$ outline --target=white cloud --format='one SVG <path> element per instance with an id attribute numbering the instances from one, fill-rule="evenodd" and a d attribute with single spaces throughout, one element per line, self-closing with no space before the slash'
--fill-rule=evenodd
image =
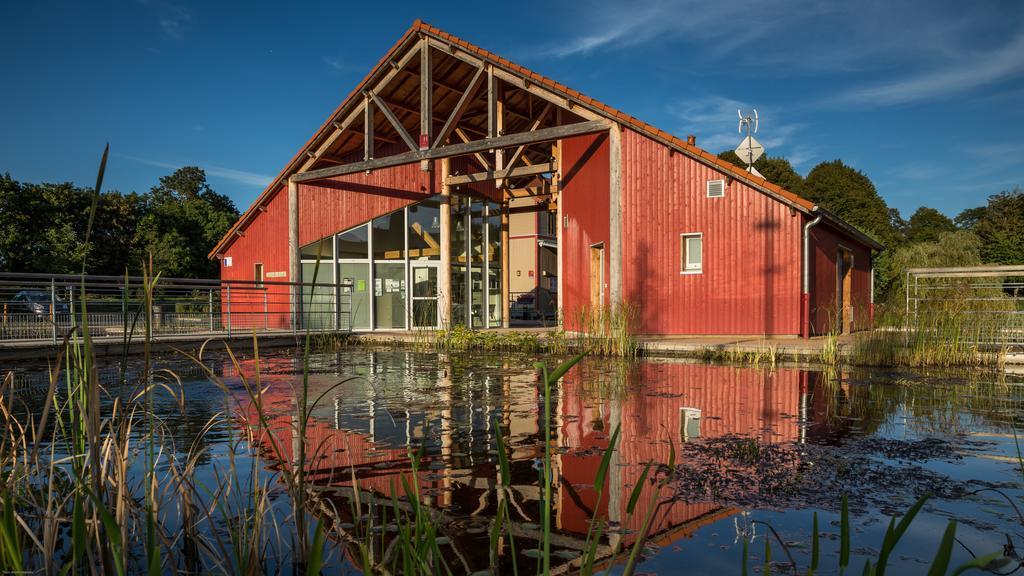
<path id="1" fill-rule="evenodd" d="M 178 164 L 166 162 L 124 154 L 115 154 L 115 156 L 143 164 L 172 170 L 176 170 L 186 165 L 195 165 L 201 167 L 209 176 L 260 188 L 265 188 L 272 180 L 272 176 L 213 165 L 189 162 Z"/>
<path id="2" fill-rule="evenodd" d="M 745 77 L 772 77 L 809 75 L 842 91 L 815 101 L 828 107 L 850 104 L 884 106 L 940 98 L 990 85 L 1024 72 L 1024 33 L 1017 24 L 1015 36 L 1010 24 L 1024 19 L 1024 3 L 1009 3 L 988 9 L 965 10 L 963 4 L 950 0 L 910 0 L 895 3 L 883 0 L 843 3 L 812 0 L 639 0 L 625 4 L 614 0 L 595 0 L 578 6 L 571 31 L 543 51 L 544 55 L 562 57 L 637 47 L 669 40 L 678 51 L 678 66 L 718 74 L 742 73 Z"/>
<path id="3" fill-rule="evenodd" d="M 894 105 L 917 101 L 940 99 L 993 83 L 1024 72 L 1024 32 L 1002 47 L 992 52 L 974 53 L 952 57 L 933 69 L 900 79 L 859 89 L 840 95 L 836 100 L 841 103 L 884 105 Z"/>
<path id="4" fill-rule="evenodd" d="M 192 18 L 192 12 L 189 8 L 175 4 L 171 2 L 163 0 L 137 0 L 139 4 L 151 8 L 156 12 L 158 25 L 164 37 L 171 40 L 180 41 L 184 39 L 184 27 Z"/>
<path id="5" fill-rule="evenodd" d="M 582 26 L 587 32 L 562 39 L 558 45 L 547 48 L 545 53 L 561 57 L 618 47 L 639 45 L 663 37 L 679 37 L 702 43 L 708 49 L 725 53 L 732 52 L 779 29 L 821 12 L 823 3 L 806 0 L 749 0 L 708 2 L 701 0 L 641 0 L 629 3 L 601 1 L 578 5 L 577 13 L 582 14 Z"/>
<path id="6" fill-rule="evenodd" d="M 697 135 L 697 145 L 714 153 L 737 146 L 743 137 L 738 131 L 738 109 L 750 114 L 753 107 L 748 103 L 733 99 L 719 96 L 707 96 L 707 97 L 687 99 L 671 107 L 669 112 L 681 120 L 681 133 Z M 781 155 L 780 148 L 786 147 L 805 126 L 801 123 L 787 122 L 782 120 L 782 114 L 770 107 L 758 109 L 761 122 L 756 138 L 764 145 L 769 155 Z"/>
<path id="7" fill-rule="evenodd" d="M 321 57 L 325 65 L 336 71 L 344 70 L 345 66 L 340 60 L 325 55 Z"/>

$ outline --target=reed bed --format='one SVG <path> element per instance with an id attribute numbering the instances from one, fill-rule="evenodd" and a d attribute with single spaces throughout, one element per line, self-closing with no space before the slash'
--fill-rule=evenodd
<path id="1" fill-rule="evenodd" d="M 597 309 L 583 308 L 574 315 L 571 330 L 558 330 L 550 332 L 475 330 L 460 324 L 441 330 L 422 330 L 415 333 L 414 345 L 421 350 L 448 352 L 480 351 L 485 352 L 511 352 L 532 354 L 544 352 L 559 356 L 583 352 L 596 356 L 635 358 L 639 355 L 639 343 L 630 330 L 635 323 L 636 313 L 635 306 L 623 305 Z"/>
<path id="2" fill-rule="evenodd" d="M 896 314 L 885 317 L 876 330 L 855 334 L 850 352 L 850 363 L 867 366 L 954 367 L 978 367 L 1001 368 L 1010 348 L 1008 344 L 996 337 L 1004 328 L 1004 320 L 996 315 L 982 315 L 951 309 L 936 308 L 922 310 L 912 314 Z"/>

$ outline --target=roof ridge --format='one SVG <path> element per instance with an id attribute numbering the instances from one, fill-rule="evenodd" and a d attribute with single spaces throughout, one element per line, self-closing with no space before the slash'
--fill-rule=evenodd
<path id="1" fill-rule="evenodd" d="M 223 250 L 242 225 L 246 224 L 258 206 L 263 204 L 281 185 L 283 179 L 303 156 L 306 151 L 332 123 L 338 115 L 403 44 L 416 32 L 427 33 L 458 46 L 483 59 L 492 61 L 518 74 L 529 77 L 536 83 L 565 94 L 611 119 L 662 143 L 675 147 L 694 158 L 701 159 L 724 172 L 745 180 L 751 185 L 781 200 L 809 211 L 816 207 L 813 202 L 762 177 L 749 172 L 696 145 L 692 145 L 683 139 L 556 81 L 470 42 L 416 18 L 410 26 L 367 74 L 342 101 L 264 190 L 234 224 L 208 255 L 212 259 Z"/>

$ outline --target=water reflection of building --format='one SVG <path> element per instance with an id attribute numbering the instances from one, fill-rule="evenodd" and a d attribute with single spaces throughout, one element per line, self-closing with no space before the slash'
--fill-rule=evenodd
<path id="1" fill-rule="evenodd" d="M 439 526 L 451 539 L 451 562 L 471 572 L 488 567 L 488 531 L 498 506 L 500 471 L 497 463 L 495 423 L 501 426 L 510 444 L 512 465 L 511 511 L 518 551 L 536 546 L 540 521 L 539 459 L 543 456 L 543 402 L 535 373 L 507 365 L 488 369 L 431 354 L 368 352 L 353 367 L 367 381 L 344 383 L 327 395 L 326 405 L 316 408 L 304 442 L 310 461 L 306 474 L 311 483 L 331 488 L 342 522 L 351 522 L 352 474 L 356 476 L 363 505 L 375 498 L 389 506 L 393 491 L 403 495 L 402 477 L 411 482 L 409 451 L 423 445 L 423 460 L 416 478 L 422 500 L 436 510 Z M 766 442 L 800 442 L 803 428 L 797 420 L 807 405 L 808 377 L 798 370 L 767 371 L 675 363 L 641 363 L 622 371 L 594 361 L 569 373 L 552 400 L 556 488 L 553 515 L 557 535 L 551 540 L 563 570 L 570 569 L 572 552 L 582 550 L 591 513 L 620 523 L 624 530 L 605 539 L 599 551 L 607 559 L 617 547 L 631 544 L 642 520 L 639 514 L 631 518 L 625 513 L 629 496 L 646 463 L 668 463 L 671 445 L 713 436 L 744 435 Z M 708 502 L 667 504 L 655 518 L 649 535 L 654 542 L 667 543 L 693 533 L 698 527 L 736 512 L 731 508 Z M 271 386 L 263 401 L 273 415 L 269 423 L 282 439 L 283 458 L 291 461 L 298 449 L 298 439 L 289 431 L 296 415 L 291 386 L 284 381 Z M 592 483 L 614 427 L 621 426 L 620 445 L 613 458 L 600 503 Z M 340 379 L 336 373 L 313 373 L 309 397 L 316 397 Z M 649 481 L 642 489 L 642 509 L 657 486 Z"/>

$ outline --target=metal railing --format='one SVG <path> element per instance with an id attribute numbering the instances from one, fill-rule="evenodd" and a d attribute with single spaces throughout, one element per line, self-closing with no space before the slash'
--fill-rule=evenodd
<path id="1" fill-rule="evenodd" d="M 155 338 L 172 336 L 231 335 L 242 332 L 299 332 L 308 329 L 319 332 L 347 332 L 351 330 L 351 286 L 344 284 L 159 278 L 154 286 L 151 306 L 147 306 L 143 279 L 137 277 L 54 275 L 0 272 L 0 342 L 35 340 L 58 341 L 86 322 L 93 339 L 139 339 L 144 336 L 148 320 Z M 83 318 L 83 298 L 87 314 Z"/>
<path id="2" fill-rule="evenodd" d="M 960 338 L 982 344 L 1020 346 L 1024 345 L 1024 265 L 1002 265 L 940 268 L 913 268 L 906 271 L 905 283 L 907 318 L 916 325 L 952 327 Z"/>
<path id="3" fill-rule="evenodd" d="M 547 323 L 558 322 L 558 302 L 557 293 L 540 287 L 528 292 L 509 292 L 509 320 L 520 322 L 530 322 Z"/>

